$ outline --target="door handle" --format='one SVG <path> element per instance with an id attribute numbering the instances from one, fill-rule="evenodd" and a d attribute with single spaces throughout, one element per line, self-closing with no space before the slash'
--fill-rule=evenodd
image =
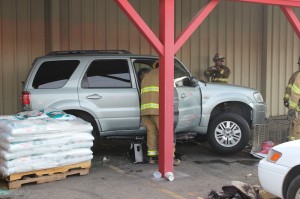
<path id="1" fill-rule="evenodd" d="M 102 99 L 102 96 L 100 96 L 97 94 L 94 94 L 86 96 L 87 99 Z"/>
<path id="2" fill-rule="evenodd" d="M 184 93 L 182 93 L 181 96 L 181 98 L 185 99 L 186 97 L 187 99 L 187 95 Z"/>

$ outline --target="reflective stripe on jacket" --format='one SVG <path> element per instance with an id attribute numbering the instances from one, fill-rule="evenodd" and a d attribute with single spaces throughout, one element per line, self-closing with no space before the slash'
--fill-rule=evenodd
<path id="1" fill-rule="evenodd" d="M 294 109 L 298 112 L 300 112 L 300 73 L 298 72 L 295 77 L 295 79 L 291 87 L 291 91 L 289 99 L 289 109 Z"/>
<path id="2" fill-rule="evenodd" d="M 296 77 L 300 71 L 299 69 L 298 71 L 294 72 L 290 78 L 287 85 L 285 89 L 285 94 L 283 99 L 285 100 L 289 100 L 291 94 L 291 90 L 296 78 Z"/>
<path id="3" fill-rule="evenodd" d="M 213 77 L 212 82 L 219 82 L 224 83 L 228 83 L 228 78 L 214 78 Z"/>

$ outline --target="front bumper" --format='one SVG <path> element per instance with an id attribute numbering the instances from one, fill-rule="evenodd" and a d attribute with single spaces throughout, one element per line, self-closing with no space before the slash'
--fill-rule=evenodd
<path id="1" fill-rule="evenodd" d="M 263 124 L 266 119 L 266 117 L 267 109 L 266 104 L 262 103 L 255 103 L 257 104 L 252 104 L 253 112 L 253 117 L 252 124 L 254 125 L 259 124 Z"/>
<path id="2" fill-rule="evenodd" d="M 263 189 L 264 189 L 268 192 L 278 197 L 283 198 L 282 189 L 283 184 L 285 177 L 289 170 L 289 168 L 284 166 L 278 165 L 279 164 L 269 162 L 264 158 L 259 162 L 258 167 L 258 175 L 260 183 Z"/>

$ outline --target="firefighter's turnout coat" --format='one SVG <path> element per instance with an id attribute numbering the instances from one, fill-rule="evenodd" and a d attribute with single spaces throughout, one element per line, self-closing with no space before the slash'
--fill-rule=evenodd
<path id="1" fill-rule="evenodd" d="M 228 79 L 229 77 L 230 71 L 229 67 L 228 67 L 224 65 L 220 65 L 219 68 L 220 69 L 214 69 L 218 66 L 212 66 L 208 67 L 208 69 L 204 72 L 204 76 L 209 80 L 212 82 L 228 83 Z"/>
<path id="2" fill-rule="evenodd" d="M 147 138 L 148 156 L 156 156 L 158 153 L 158 138 L 159 120 L 159 116 L 158 118 L 159 112 L 159 70 L 158 68 L 156 69 L 152 69 L 145 77 L 142 81 L 141 88 L 141 109 L 142 123 L 146 126 L 147 130 Z"/>
<path id="3" fill-rule="evenodd" d="M 295 110 L 296 112 L 292 119 L 291 131 L 291 135 L 289 136 L 290 140 L 299 139 L 300 139 L 300 72 L 299 74 L 300 71 L 296 71 L 298 72 L 293 73 L 289 80 L 284 97 L 284 100 L 288 100 L 290 110 Z"/>

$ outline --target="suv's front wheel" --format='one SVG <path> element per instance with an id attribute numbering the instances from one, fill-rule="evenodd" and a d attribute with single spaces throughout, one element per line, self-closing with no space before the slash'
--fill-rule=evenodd
<path id="1" fill-rule="evenodd" d="M 213 148 L 213 149 L 219 153 L 226 154 L 232 154 L 240 151 L 244 149 L 248 143 L 250 138 L 250 129 L 248 123 L 240 115 L 233 113 L 227 112 L 218 115 L 211 119 L 208 130 L 207 138 L 209 143 Z"/>

